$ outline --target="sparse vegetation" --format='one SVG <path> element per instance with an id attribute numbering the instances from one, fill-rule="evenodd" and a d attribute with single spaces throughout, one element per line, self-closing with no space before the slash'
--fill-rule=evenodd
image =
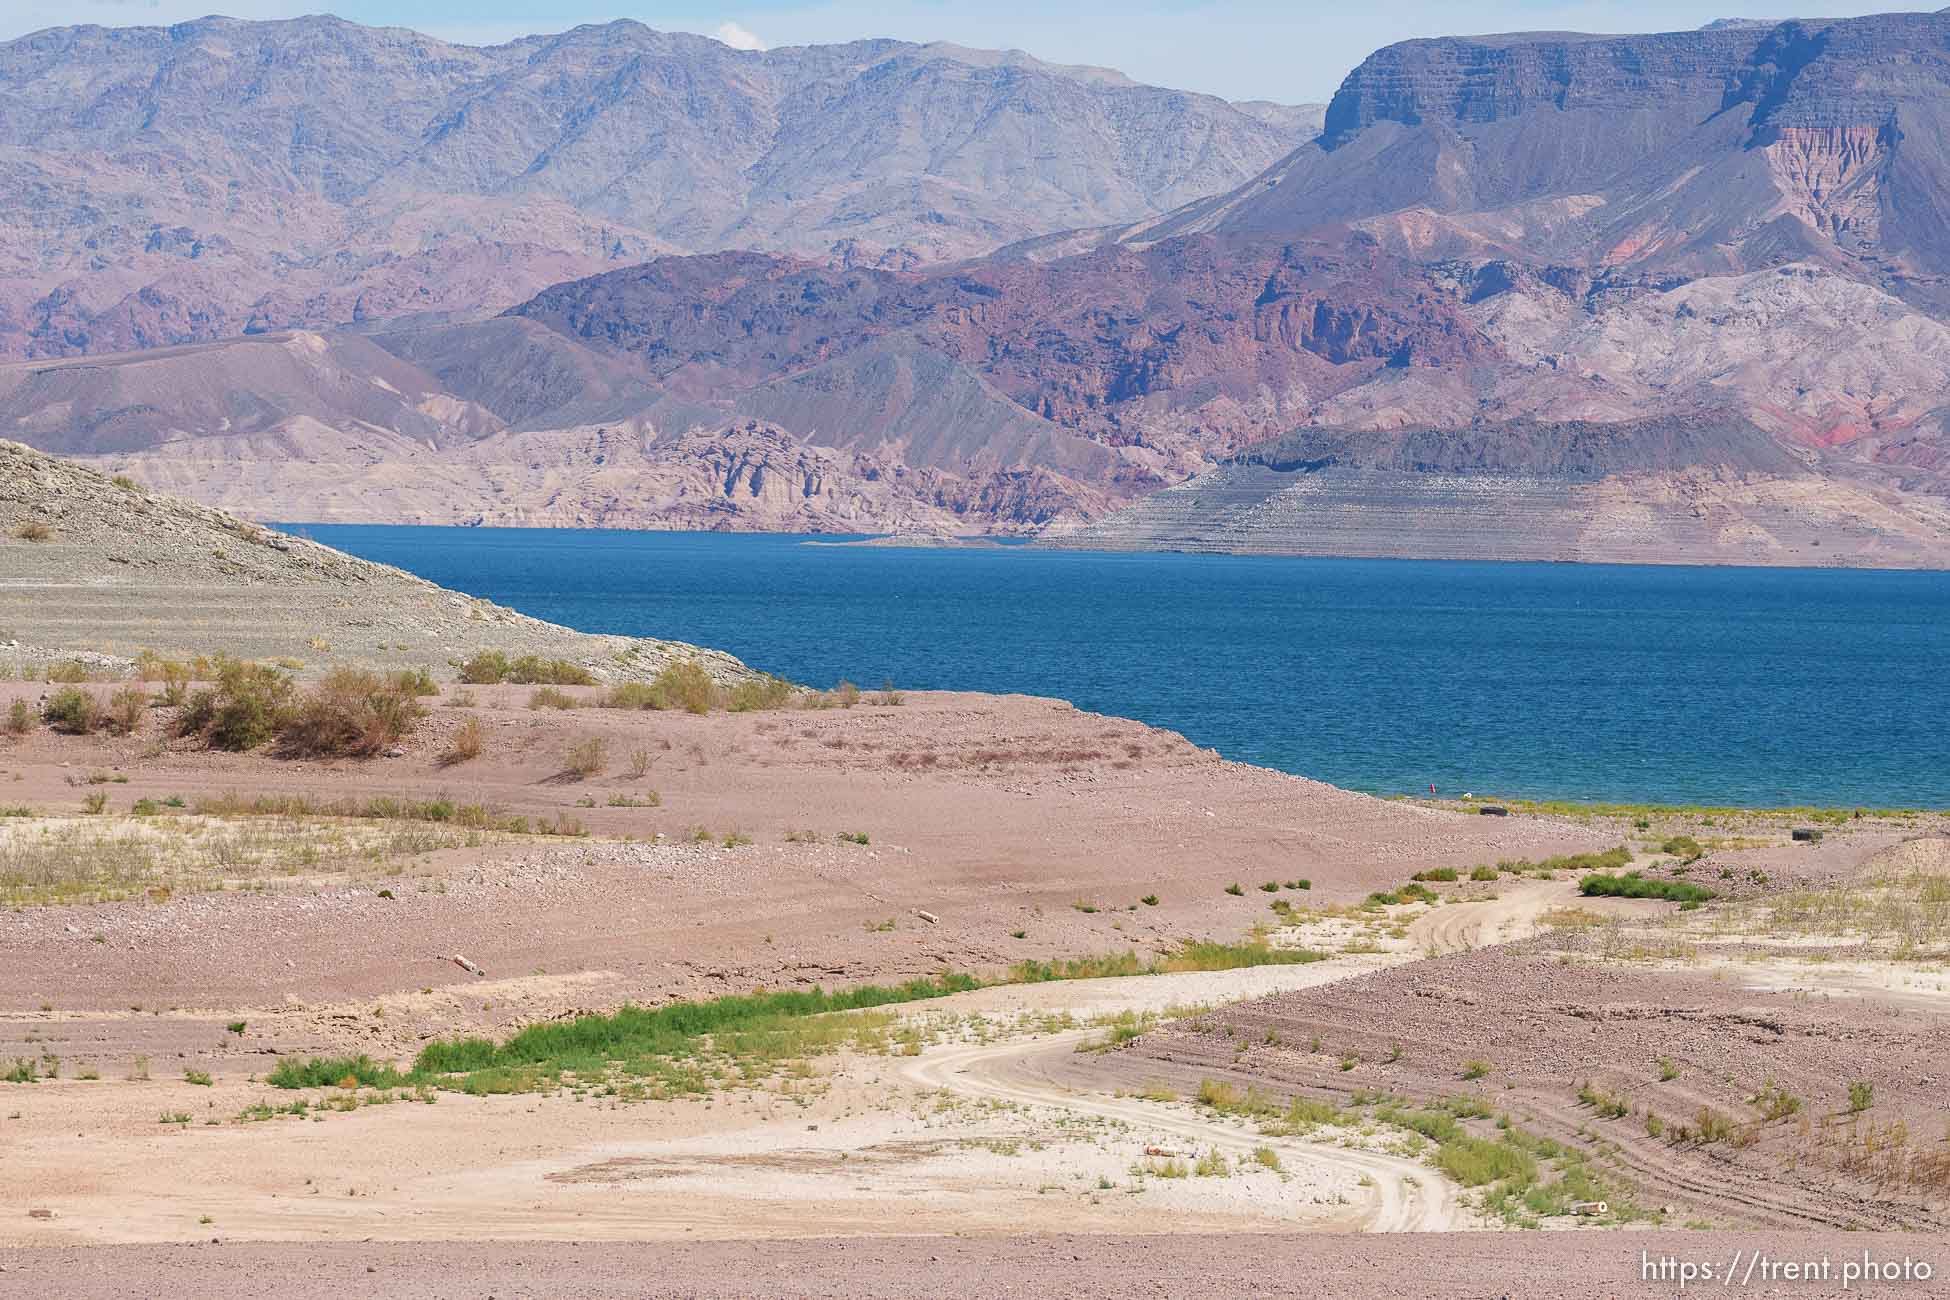
<path id="1" fill-rule="evenodd" d="M 607 744 L 601 737 L 588 737 L 572 746 L 565 754 L 565 770 L 583 779 L 599 774 L 605 767 L 607 760 Z"/>
<path id="2" fill-rule="evenodd" d="M 757 679 L 741 682 L 725 696 L 725 707 L 732 712 L 739 712 L 780 709 L 792 699 L 793 687 L 789 682 L 768 674 Z"/>
<path id="3" fill-rule="evenodd" d="M 1213 1147 L 1198 1159 L 1193 1172 L 1200 1177 L 1227 1177 L 1231 1171 L 1230 1163 L 1225 1156 L 1217 1147 Z"/>
<path id="4" fill-rule="evenodd" d="M 1307 949 L 1274 948 L 1262 940 L 1238 944 L 1185 940 L 1175 952 L 1145 961 L 1134 952 L 1052 961 L 1024 961 L 1010 968 L 1010 977 L 1013 982 L 1028 983 L 1196 971 L 1230 970 L 1265 965 L 1303 964 L 1323 960 L 1327 954 Z"/>
<path id="5" fill-rule="evenodd" d="M 15 698 L 9 705 L 6 717 L 5 728 L 8 733 L 15 736 L 25 735 L 34 729 L 35 719 L 33 708 L 25 698 Z"/>
<path id="6" fill-rule="evenodd" d="M 178 734 L 199 736 L 212 748 L 234 751 L 252 750 L 268 742 L 291 718 L 296 688 L 290 675 L 272 665 L 250 663 L 222 656 L 215 663 L 215 685 L 190 694 L 176 723 Z"/>
<path id="7" fill-rule="evenodd" d="M 59 733 L 73 735 L 85 735 L 97 728 L 101 715 L 100 702 L 93 694 L 76 686 L 66 686 L 52 694 L 42 706 L 42 720 L 53 730 Z"/>
<path id="8" fill-rule="evenodd" d="M 1754 1098 L 1752 1104 L 1761 1112 L 1764 1122 L 1778 1122 L 1800 1112 L 1803 1105 L 1801 1098 L 1789 1092 L 1771 1078 Z"/>
<path id="9" fill-rule="evenodd" d="M 585 666 L 561 659 L 546 659 L 530 653 L 511 660 L 504 651 L 485 650 L 476 653 L 458 667 L 458 677 L 463 684 L 478 685 L 506 683 L 525 685 L 585 686 L 595 684 L 594 675 Z"/>
<path id="10" fill-rule="evenodd" d="M 119 735 L 129 735 L 138 731 L 149 709 L 149 698 L 146 692 L 138 686 L 129 685 L 119 688 L 111 694 L 103 714 L 103 720 L 108 729 Z"/>
<path id="11" fill-rule="evenodd" d="M 385 1088 L 404 1086 L 411 1081 L 393 1066 L 376 1062 L 365 1054 L 354 1057 L 314 1058 L 301 1062 L 294 1058 L 283 1058 L 264 1080 L 271 1086 L 284 1089 L 324 1087 L 354 1088 L 359 1086 Z"/>
<path id="12" fill-rule="evenodd" d="M 578 698 L 551 686 L 546 686 L 531 692 L 527 706 L 532 710 L 548 709 L 563 710 L 572 710 L 582 706 Z"/>
<path id="13" fill-rule="evenodd" d="M 819 989 L 722 997 L 708 1002 L 677 1002 L 653 1009 L 628 1006 L 613 1012 L 533 1025 L 499 1044 L 480 1038 L 434 1042 L 421 1051 L 413 1074 L 419 1078 L 467 1076 L 460 1085 L 468 1090 L 529 1091 L 570 1071 L 581 1077 L 597 1077 L 615 1070 L 663 1078 L 692 1060 L 706 1040 L 719 1051 L 773 1054 L 795 1024 L 830 1012 L 855 1011 L 942 997 L 980 987 L 968 976 L 947 975 L 889 987 L 866 986 L 832 994 Z M 852 1036 L 848 1026 L 827 1022 L 832 1046 Z M 799 1038 L 791 1046 L 804 1048 L 807 1041 Z"/>
<path id="14" fill-rule="evenodd" d="M 439 761 L 442 766 L 452 766 L 478 759 L 485 750 L 485 730 L 479 718 L 469 717 L 456 729 Z"/>
<path id="15" fill-rule="evenodd" d="M 417 684 L 410 675 L 387 678 L 356 668 L 335 668 L 314 687 L 303 695 L 276 724 L 282 751 L 295 757 L 372 757 L 405 738 L 425 712 L 418 699 Z"/>
<path id="16" fill-rule="evenodd" d="M 1650 878 L 1632 872 L 1621 876 L 1604 873 L 1589 875 L 1580 880 L 1580 892 L 1587 897 L 1619 897 L 1643 899 L 1659 899 L 1686 904 L 1697 904 L 1717 897 L 1714 891 L 1688 881 Z"/>
<path id="17" fill-rule="evenodd" d="M 13 531 L 13 536 L 19 540 L 35 543 L 47 542 L 53 538 L 54 530 L 44 522 L 39 520 L 27 520 L 17 525 Z"/>

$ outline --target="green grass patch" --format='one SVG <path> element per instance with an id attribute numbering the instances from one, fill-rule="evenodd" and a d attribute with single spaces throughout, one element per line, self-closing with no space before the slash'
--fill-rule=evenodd
<path id="1" fill-rule="evenodd" d="M 1648 878 L 1631 872 L 1621 875 L 1599 873 L 1586 876 L 1580 882 L 1580 894 L 1590 897 L 1619 897 L 1643 899 L 1658 899 L 1686 904 L 1697 904 L 1716 897 L 1714 891 L 1689 881 Z"/>
<path id="2" fill-rule="evenodd" d="M 696 1053 L 702 1039 L 769 1027 L 777 1021 L 937 998 L 981 987 L 973 977 L 953 974 L 934 979 L 919 979 L 897 986 L 868 986 L 832 993 L 819 989 L 729 996 L 705 1002 L 677 1002 L 654 1009 L 627 1005 L 612 1013 L 585 1015 L 572 1020 L 532 1025 L 499 1044 L 482 1038 L 437 1041 L 427 1045 L 416 1060 L 415 1073 L 422 1075 L 470 1074 L 486 1070 L 549 1066 L 559 1071 L 600 1072 L 608 1065 L 653 1057 L 682 1057 Z"/>
<path id="3" fill-rule="evenodd" d="M 265 1079 L 273 1087 L 288 1089 L 328 1087 L 367 1087 L 390 1088 L 408 1084 L 411 1080 L 392 1065 L 373 1061 L 369 1056 L 362 1054 L 355 1057 L 310 1058 L 302 1063 L 294 1058 L 283 1060 Z"/>

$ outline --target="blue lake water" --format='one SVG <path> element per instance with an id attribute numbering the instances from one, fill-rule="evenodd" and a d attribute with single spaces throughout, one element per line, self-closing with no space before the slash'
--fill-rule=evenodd
<path id="1" fill-rule="evenodd" d="M 1681 802 L 1950 807 L 1950 573 L 1512 564 L 1053 552 L 1019 549 L 920 550 L 816 546 L 785 536 L 309 525 L 293 528 L 339 548 L 582 630 L 669 637 L 714 646 L 796 681 L 1042 694 L 1174 729 L 1229 756 L 1376 793 L 1411 792 Z"/>

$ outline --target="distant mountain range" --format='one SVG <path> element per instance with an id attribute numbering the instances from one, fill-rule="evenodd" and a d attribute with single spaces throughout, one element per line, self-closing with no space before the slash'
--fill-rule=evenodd
<path id="1" fill-rule="evenodd" d="M 883 41 L 753 52 L 623 21 L 483 49 L 449 44 L 418 33 L 313 17 L 272 23 L 211 18 L 168 28 L 66 27 L 0 43 L 0 356 L 39 357 L 167 345 L 295 326 L 328 326 L 413 313 L 498 311 L 551 282 L 664 253 L 746 248 L 891 267 L 972 254 L 1053 229 L 1144 219 L 1252 177 L 1318 129 L 1320 107 L 1244 104 L 1138 84 L 1105 69 L 1053 66 L 1019 54 Z"/>
<path id="2" fill-rule="evenodd" d="M 574 250 L 509 260 L 479 312 L 423 251 L 369 262 L 341 251 L 347 282 L 431 282 L 427 310 L 332 307 L 335 289 L 242 341 L 200 341 L 214 307 L 164 350 L 0 366 L 0 435 L 101 459 L 160 485 L 276 517 L 733 528 L 1044 532 L 1106 545 L 1773 562 L 1950 563 L 1950 14 L 1718 25 L 1643 38 L 1557 34 L 1413 41 L 1373 54 L 1340 89 L 1316 134 L 1303 113 L 1135 87 L 1115 74 L 890 42 L 748 55 L 633 25 L 580 30 L 483 52 L 327 21 L 191 24 L 184 45 L 369 42 L 390 54 L 343 74 L 346 98 L 421 106 L 405 69 L 440 86 L 466 84 L 411 126 L 404 106 L 319 127 L 317 151 L 301 148 L 311 111 L 280 97 L 263 172 L 349 211 L 378 211 L 398 194 L 527 213 L 630 211 L 645 243 L 597 252 L 605 268 L 549 287 L 535 270 Z M 98 190 L 104 164 L 80 141 L 111 115 L 47 107 L 32 164 Z M 148 89 L 149 121 L 173 122 L 178 99 L 227 144 L 227 172 L 266 156 L 228 96 Z M 749 135 L 723 134 L 718 108 L 762 81 L 772 117 Z M 0 63 L 112 40 L 93 28 L 30 38 L 0 52 Z M 478 223 L 426 216 L 437 246 L 485 248 Z M 100 350 L 148 333 L 66 333 L 49 351 Z M 550 93 L 573 66 L 581 86 L 605 68 L 602 96 Z M 605 125 L 578 131 L 566 102 L 601 103 Z M 770 140 L 761 154 L 733 156 L 717 139 Z M 715 86 L 679 104 L 644 87 Z M 128 273 L 129 256 L 99 258 L 104 284 Z"/>

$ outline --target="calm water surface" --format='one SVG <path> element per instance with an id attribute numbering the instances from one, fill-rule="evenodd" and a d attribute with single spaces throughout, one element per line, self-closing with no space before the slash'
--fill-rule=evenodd
<path id="1" fill-rule="evenodd" d="M 1950 573 L 1469 563 L 811 546 L 788 536 L 307 525 L 297 532 L 539 617 L 594 631 L 669 637 L 717 647 L 796 681 L 1044 694 L 1174 729 L 1226 755 L 1377 793 L 1478 791 L 1512 796 L 1758 804 L 1801 803 L 1950 807 Z"/>

